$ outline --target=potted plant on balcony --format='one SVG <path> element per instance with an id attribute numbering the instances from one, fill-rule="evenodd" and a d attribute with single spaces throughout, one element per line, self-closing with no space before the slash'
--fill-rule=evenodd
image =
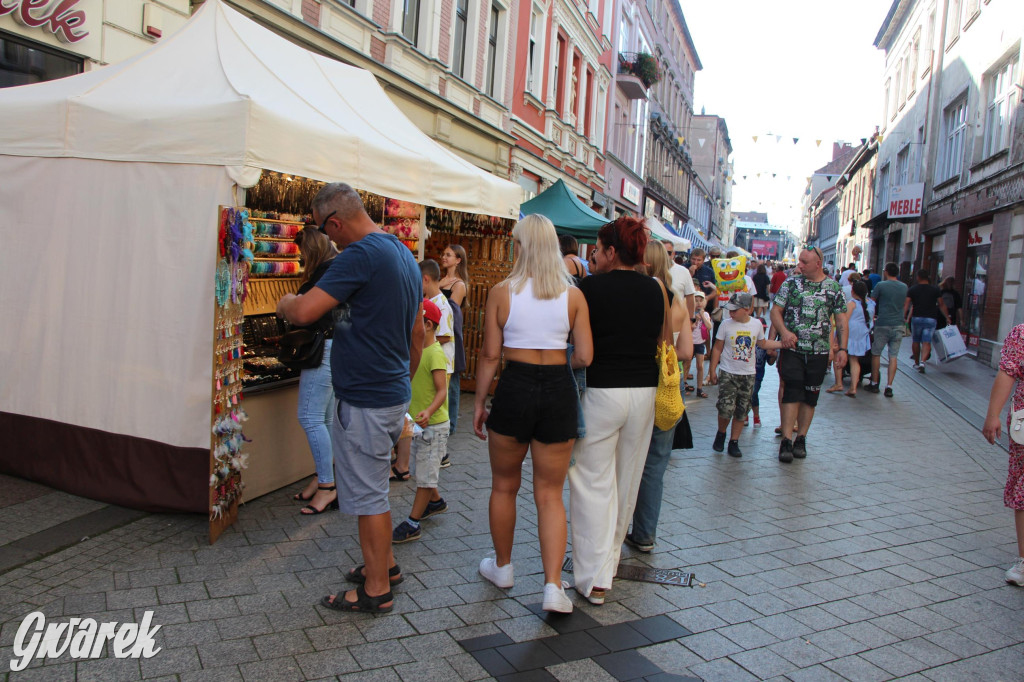
<path id="1" fill-rule="evenodd" d="M 634 73 L 644 84 L 648 88 L 660 80 L 660 75 L 657 62 L 653 56 L 644 52 L 636 54 L 636 60 L 634 64 Z"/>

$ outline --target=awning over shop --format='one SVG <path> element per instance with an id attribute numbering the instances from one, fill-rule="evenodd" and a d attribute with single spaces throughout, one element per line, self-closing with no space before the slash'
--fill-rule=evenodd
<path id="1" fill-rule="evenodd" d="M 219 0 L 207 0 L 185 27 L 133 58 L 80 75 L 37 84 L 0 90 L 0 156 L 53 157 L 227 167 L 232 179 L 244 188 L 254 186 L 264 169 L 325 181 L 339 181 L 388 197 L 431 206 L 509 218 L 517 216 L 523 190 L 516 184 L 486 172 L 433 141 L 401 112 L 370 72 L 308 51 L 248 19 Z"/>
<path id="2" fill-rule="evenodd" d="M 696 226 L 689 222 L 684 225 L 683 232 L 683 237 L 689 240 L 692 244 L 691 248 L 695 247 L 700 248 L 707 253 L 711 245 L 710 242 L 701 236 Z"/>
<path id="3" fill-rule="evenodd" d="M 540 214 L 551 220 L 559 234 L 570 234 L 581 243 L 595 244 L 598 230 L 610 220 L 597 213 L 582 203 L 561 179 L 532 199 L 522 204 L 520 210 L 523 215 Z"/>
<path id="4" fill-rule="evenodd" d="M 645 222 L 646 225 L 656 239 L 663 242 L 667 241 L 673 244 L 675 249 L 679 251 L 688 251 L 692 248 L 691 243 L 688 239 L 675 235 L 672 231 L 653 217 L 648 217 Z"/>

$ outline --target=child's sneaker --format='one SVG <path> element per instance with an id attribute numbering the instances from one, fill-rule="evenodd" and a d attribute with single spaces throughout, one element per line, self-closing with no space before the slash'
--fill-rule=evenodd
<path id="1" fill-rule="evenodd" d="M 728 455 L 734 457 L 742 457 L 742 452 L 738 444 L 738 440 L 730 440 L 728 444 Z"/>
<path id="2" fill-rule="evenodd" d="M 724 432 L 718 432 L 714 440 L 712 447 L 713 450 L 720 453 L 724 451 L 725 447 L 725 443 L 726 435 Z"/>
<path id="3" fill-rule="evenodd" d="M 480 574 L 498 587 L 505 589 L 513 587 L 514 583 L 514 577 L 513 566 L 511 562 L 504 566 L 497 566 L 495 557 L 487 557 L 480 561 L 479 570 Z"/>
<path id="4" fill-rule="evenodd" d="M 1014 584 L 1018 586 L 1024 587 L 1024 557 L 1020 557 L 1017 561 L 1005 574 L 1006 583 Z"/>
<path id="5" fill-rule="evenodd" d="M 447 453 L 445 453 L 440 463 L 440 468 L 447 468 L 451 466 L 451 462 Z"/>
<path id="6" fill-rule="evenodd" d="M 755 415 L 754 418 L 753 424 L 755 428 L 760 427 L 763 425 L 759 416 Z"/>
<path id="7" fill-rule="evenodd" d="M 406 520 L 401 523 L 394 529 L 392 540 L 393 544 L 400 544 L 421 538 L 421 528 L 417 526 L 415 527 Z"/>
<path id="8" fill-rule="evenodd" d="M 552 583 L 546 583 L 544 587 L 543 610 L 547 612 L 553 612 L 567 614 L 572 613 L 573 609 L 573 603 L 566 595 L 564 589 L 569 584 L 564 582 L 560 585 Z"/>

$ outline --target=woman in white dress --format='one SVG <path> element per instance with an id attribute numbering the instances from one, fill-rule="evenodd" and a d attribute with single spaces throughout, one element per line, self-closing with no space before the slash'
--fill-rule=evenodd
<path id="1" fill-rule="evenodd" d="M 849 360 L 851 379 L 850 389 L 845 392 L 846 396 L 855 397 L 861 379 L 860 358 L 867 353 L 871 346 L 871 340 L 870 336 L 873 325 L 875 309 L 875 301 L 869 298 L 866 284 L 860 280 L 852 282 L 851 289 L 852 298 L 848 304 L 847 313 L 849 328 L 848 349 L 847 356 Z"/>

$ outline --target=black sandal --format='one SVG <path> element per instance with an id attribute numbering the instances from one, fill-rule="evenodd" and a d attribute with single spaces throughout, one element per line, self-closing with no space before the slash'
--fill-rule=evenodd
<path id="1" fill-rule="evenodd" d="M 391 481 L 396 481 L 403 482 L 409 480 L 410 476 L 410 471 L 400 472 L 395 465 L 391 467 L 393 474 L 389 479 Z"/>
<path id="2" fill-rule="evenodd" d="M 322 509 L 317 509 L 311 504 L 307 505 L 300 510 L 300 515 L 313 515 L 320 514 L 329 510 L 336 510 L 340 509 L 338 499 L 336 498 Z M 337 486 L 324 487 L 318 485 L 318 490 L 323 491 L 335 491 Z"/>
<path id="3" fill-rule="evenodd" d="M 393 602 L 394 598 L 391 591 L 378 596 L 371 596 L 366 593 L 364 586 L 360 585 L 355 588 L 356 596 L 356 601 L 350 602 L 344 599 L 345 593 L 336 594 L 332 600 L 330 594 L 321 599 L 321 605 L 330 609 L 348 612 L 383 613 L 392 612 L 393 604 L 386 606 L 381 605 L 387 602 Z"/>
<path id="4" fill-rule="evenodd" d="M 365 583 L 364 564 L 351 569 L 346 575 L 346 580 L 352 583 L 361 584 Z M 391 586 L 395 586 L 404 582 L 404 576 L 402 576 L 400 567 L 397 564 L 389 569 L 389 580 Z"/>

